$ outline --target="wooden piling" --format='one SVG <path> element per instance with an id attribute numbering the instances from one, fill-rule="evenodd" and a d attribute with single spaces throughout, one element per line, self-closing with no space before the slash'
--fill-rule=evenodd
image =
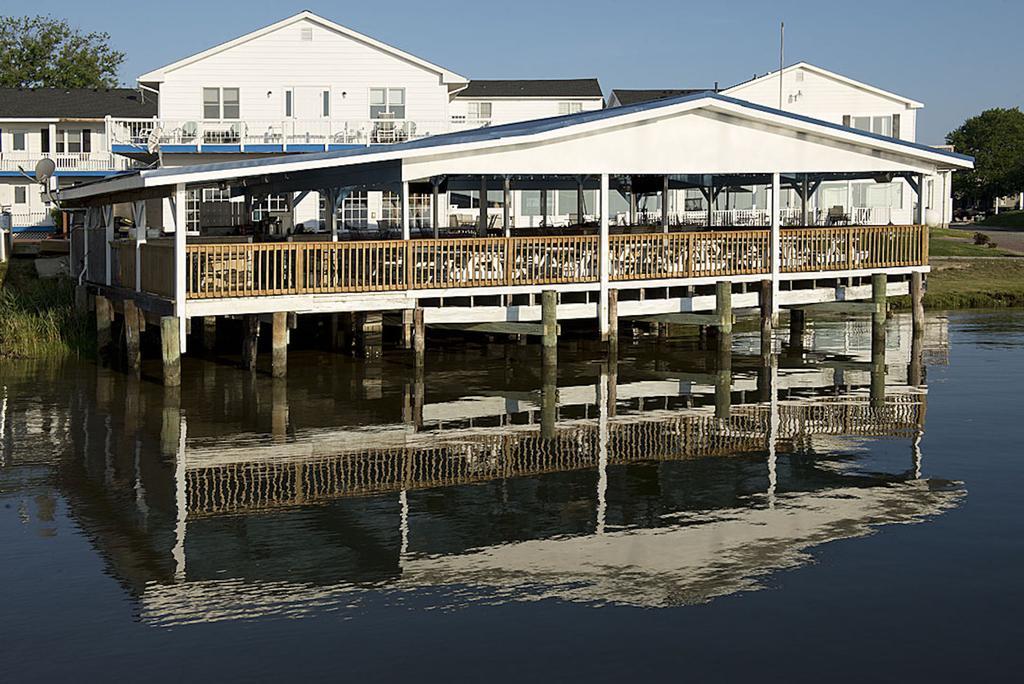
<path id="1" fill-rule="evenodd" d="M 614 345 L 617 345 L 619 333 L 618 300 L 619 291 L 615 289 L 610 289 L 607 294 L 608 298 L 608 342 Z"/>
<path id="2" fill-rule="evenodd" d="M 125 342 L 127 367 L 133 371 L 139 371 L 141 364 L 141 355 L 140 334 L 141 330 L 140 321 L 142 314 L 133 300 L 129 299 L 124 301 Z"/>
<path id="3" fill-rule="evenodd" d="M 282 378 L 286 376 L 287 372 L 287 353 L 289 332 L 288 325 L 288 314 L 285 312 L 275 312 L 272 317 L 272 376 L 276 378 Z"/>
<path id="4" fill-rule="evenodd" d="M 409 349 L 412 347 L 413 327 L 413 309 L 407 309 L 402 311 L 402 349 Z"/>
<path id="5" fill-rule="evenodd" d="M 760 315 L 760 343 L 762 361 L 769 360 L 773 350 L 773 289 L 771 280 L 762 280 L 760 283 L 759 295 Z"/>
<path id="6" fill-rule="evenodd" d="M 163 316 L 160 322 L 163 385 L 167 387 L 178 387 L 181 383 L 181 364 L 179 318 L 175 316 Z"/>
<path id="7" fill-rule="evenodd" d="M 731 335 L 733 326 L 732 293 L 732 285 L 731 281 L 720 281 L 716 283 L 716 298 L 715 313 L 719 320 L 718 327 L 719 331 L 724 335 Z"/>
<path id="8" fill-rule="evenodd" d="M 806 326 L 806 315 L 804 310 L 799 308 L 794 308 L 789 310 L 789 345 L 791 349 L 798 350 L 803 349 L 804 338 Z"/>
<path id="9" fill-rule="evenodd" d="M 217 323 L 217 318 L 213 316 L 202 317 L 202 326 L 201 330 L 202 340 L 202 347 L 205 352 L 212 354 L 216 347 Z"/>
<path id="10" fill-rule="evenodd" d="M 887 276 L 883 273 L 877 273 L 872 275 L 872 299 L 875 307 L 873 312 L 872 321 L 872 340 L 881 339 L 884 348 L 885 332 L 885 326 L 887 314 Z"/>
<path id="11" fill-rule="evenodd" d="M 542 344 L 545 350 L 557 348 L 557 293 L 553 290 L 544 290 L 542 293 Z"/>
<path id="12" fill-rule="evenodd" d="M 415 356 L 419 359 L 424 355 L 426 342 L 425 333 L 424 312 L 422 308 L 416 307 L 412 312 L 412 345 Z"/>
<path id="13" fill-rule="evenodd" d="M 255 371 L 257 362 L 258 344 L 260 329 L 260 321 L 258 315 L 245 315 L 242 320 L 243 328 L 242 353 L 242 364 L 245 369 L 251 371 Z"/>
<path id="14" fill-rule="evenodd" d="M 107 298 L 98 294 L 95 298 L 96 345 L 97 347 L 97 352 L 102 353 L 109 347 L 112 341 L 112 335 L 113 309 L 111 301 Z"/>

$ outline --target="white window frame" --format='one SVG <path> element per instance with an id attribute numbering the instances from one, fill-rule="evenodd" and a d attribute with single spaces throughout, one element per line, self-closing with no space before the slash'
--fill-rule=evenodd
<path id="1" fill-rule="evenodd" d="M 408 110 L 407 89 L 403 87 L 374 86 L 369 88 L 368 95 L 368 102 L 369 118 L 374 121 L 387 120 L 405 120 L 408 115 Z M 402 104 L 403 116 L 385 117 L 374 117 L 372 110 L 374 106 L 383 106 L 386 114 L 392 113 L 392 107 L 397 105 L 391 105 L 391 92 L 402 91 Z M 384 105 L 375 105 L 372 103 L 374 91 L 383 91 L 384 95 Z"/>
<path id="2" fill-rule="evenodd" d="M 583 103 L 579 101 L 560 101 L 558 104 L 559 115 L 568 115 L 580 113 L 583 111 Z"/>
<path id="3" fill-rule="evenodd" d="M 282 103 L 283 107 L 283 117 L 294 119 L 296 108 L 295 87 L 286 87 L 283 92 L 283 99 Z"/>
<path id="4" fill-rule="evenodd" d="M 74 129 L 60 128 L 56 130 L 55 138 L 51 143 L 56 154 L 83 154 L 84 136 L 82 129 Z M 72 151 L 71 146 L 72 142 L 76 142 L 78 149 Z M 77 141 L 72 140 L 71 134 L 77 134 Z"/>
<path id="5" fill-rule="evenodd" d="M 12 151 L 25 152 L 28 150 L 28 132 L 24 131 L 15 130 L 11 132 L 12 138 Z M 21 147 L 18 146 L 18 136 L 21 136 Z"/>
<path id="6" fill-rule="evenodd" d="M 322 118 L 331 118 L 332 98 L 332 92 L 330 88 L 324 88 L 321 92 L 320 100 L 321 108 L 321 114 Z"/>
<path id="7" fill-rule="evenodd" d="M 491 121 L 493 117 L 493 103 L 488 101 L 473 101 L 467 103 L 467 110 L 466 119 L 473 121 Z M 482 111 L 486 107 L 486 116 Z"/>
<path id="8" fill-rule="evenodd" d="M 202 86 L 200 94 L 202 121 L 241 121 L 241 88 L 238 86 L 229 85 L 227 86 Z M 225 116 L 225 110 L 226 104 L 224 95 L 226 90 L 233 90 L 237 92 L 238 96 L 237 102 L 238 110 L 238 116 L 232 117 Z M 218 98 L 217 103 L 217 112 L 218 116 L 214 118 L 207 117 L 205 93 L 208 89 L 217 91 Z"/>
<path id="9" fill-rule="evenodd" d="M 28 205 L 28 190 L 27 186 L 21 185 L 15 185 L 14 190 L 13 205 Z M 23 195 L 21 199 L 18 198 L 19 194 Z"/>

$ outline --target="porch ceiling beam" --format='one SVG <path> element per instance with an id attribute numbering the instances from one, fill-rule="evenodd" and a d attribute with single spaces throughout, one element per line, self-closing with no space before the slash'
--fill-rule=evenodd
<path id="1" fill-rule="evenodd" d="M 358 186 L 383 186 L 401 182 L 401 161 L 388 161 L 355 166 L 263 175 L 225 180 L 232 186 L 232 196 L 244 194 L 261 194 L 308 190 L 327 187 Z"/>
<path id="2" fill-rule="evenodd" d="M 67 200 L 63 206 L 67 208 L 92 207 L 97 207 L 111 204 L 128 203 L 150 199 L 157 199 L 169 197 L 174 194 L 174 186 L 162 186 L 114 193 L 76 200 Z"/>

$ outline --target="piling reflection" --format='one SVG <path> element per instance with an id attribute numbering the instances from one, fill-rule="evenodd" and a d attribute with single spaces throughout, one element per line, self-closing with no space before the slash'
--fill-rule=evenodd
<path id="1" fill-rule="evenodd" d="M 550 597 L 573 601 L 659 606 L 692 603 L 755 587 L 766 574 L 806 562 L 809 550 L 824 542 L 865 534 L 872 526 L 921 520 L 956 505 L 964 491 L 952 483 L 921 479 L 927 394 L 924 359 L 929 339 L 903 330 L 910 320 L 890 324 L 891 334 L 881 343 L 868 324 L 811 324 L 801 333 L 800 353 L 762 357 L 757 334 L 728 336 L 709 352 L 643 343 L 565 354 L 548 362 L 534 346 L 489 345 L 414 359 L 401 353 L 368 359 L 291 359 L 289 379 L 274 379 L 204 362 L 186 372 L 181 389 L 164 389 L 100 367 L 82 379 L 65 410 L 58 486 L 78 522 L 137 604 L 141 620 L 160 625 L 266 615 L 298 615 L 327 606 L 356 607 L 367 591 L 393 596 L 428 588 L 439 606 Z M 897 468 L 880 469 L 870 445 L 880 441 L 906 443 L 908 456 Z M 1 434 L 8 445 L 18 423 L 4 412 Z"/>

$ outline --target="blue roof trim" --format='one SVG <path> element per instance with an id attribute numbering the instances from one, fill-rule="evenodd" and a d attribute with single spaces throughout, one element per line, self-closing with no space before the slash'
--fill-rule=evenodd
<path id="1" fill-rule="evenodd" d="M 566 128 L 581 124 L 617 118 L 640 112 L 655 110 L 689 102 L 710 99 L 839 131 L 872 140 L 960 160 L 975 161 L 971 156 L 937 149 L 923 144 L 900 140 L 773 108 L 730 97 L 710 91 L 659 100 L 522 122 L 518 122 L 426 137 L 417 140 L 381 146 L 303 154 L 302 159 L 311 161 L 364 156 L 383 152 L 413 150 L 496 140 L 537 134 Z M 279 164 L 289 164 L 297 160 L 294 156 L 270 159 L 242 160 L 200 165 L 202 169 L 210 171 L 249 167 L 257 164 L 269 169 Z M 155 177 L 179 173 L 183 167 L 165 168 L 149 170 L 147 176 Z"/>

